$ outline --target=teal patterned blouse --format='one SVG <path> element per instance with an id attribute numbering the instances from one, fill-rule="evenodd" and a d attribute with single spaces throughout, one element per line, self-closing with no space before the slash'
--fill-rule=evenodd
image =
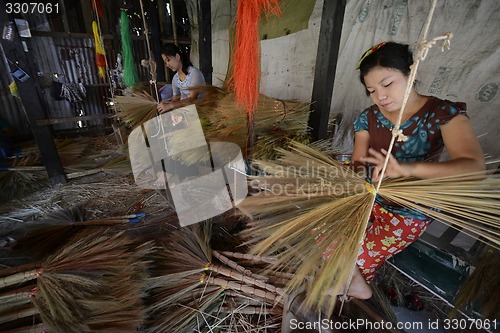
<path id="1" fill-rule="evenodd" d="M 457 115 L 460 114 L 466 115 L 466 107 L 465 103 L 448 101 L 434 97 L 430 97 L 422 108 L 410 118 L 401 124 L 400 128 L 408 139 L 404 142 L 395 142 L 392 151 L 393 156 L 399 161 L 405 163 L 424 161 L 437 162 L 444 147 L 440 126 L 444 125 Z M 392 131 L 393 125 L 380 111 L 377 105 L 372 105 L 361 113 L 354 123 L 354 131 L 368 131 L 370 135 L 369 146 L 377 151 L 384 149 L 388 149 L 392 136 Z M 426 217 L 421 213 L 398 206 L 390 206 L 377 197 L 377 202 L 384 205 L 391 212 L 418 219 L 426 219 Z"/>

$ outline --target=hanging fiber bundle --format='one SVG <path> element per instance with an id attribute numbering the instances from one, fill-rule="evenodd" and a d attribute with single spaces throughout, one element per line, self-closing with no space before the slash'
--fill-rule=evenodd
<path id="1" fill-rule="evenodd" d="M 96 55 L 96 64 L 98 68 L 98 76 L 105 80 L 106 60 L 105 53 L 102 41 L 100 35 L 98 25 L 96 21 L 92 21 L 92 27 L 94 36 Z"/>
<path id="2" fill-rule="evenodd" d="M 123 65 L 123 81 L 126 87 L 132 87 L 136 85 L 139 81 L 134 62 L 132 50 L 132 43 L 130 31 L 129 26 L 129 20 L 125 10 L 121 10 L 121 35 L 122 43 Z"/>
<path id="3" fill-rule="evenodd" d="M 104 16 L 104 11 L 100 0 L 93 0 L 92 3 L 92 8 L 95 13 L 96 13 L 98 17 L 103 18 Z"/>
<path id="4" fill-rule="evenodd" d="M 259 64 L 260 56 L 260 48 L 258 30 L 258 24 L 260 16 L 264 12 L 268 15 L 270 14 L 281 15 L 281 11 L 279 5 L 279 0 L 254 0 L 250 1 L 239 1 L 238 5 L 236 29 L 236 42 L 234 52 L 234 65 L 233 74 L 229 81 L 229 87 L 235 91 L 237 103 L 244 105 L 250 120 L 253 118 L 252 113 L 255 111 L 259 92 L 258 86 L 260 75 L 260 68 Z"/>

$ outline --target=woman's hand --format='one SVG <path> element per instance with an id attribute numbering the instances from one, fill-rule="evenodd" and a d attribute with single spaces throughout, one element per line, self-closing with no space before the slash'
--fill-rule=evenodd
<path id="1" fill-rule="evenodd" d="M 161 102 L 157 104 L 157 109 L 159 113 L 163 113 L 171 110 L 172 108 L 172 106 L 170 102 Z"/>
<path id="2" fill-rule="evenodd" d="M 371 178 L 373 183 L 380 181 L 381 174 L 387 153 L 386 149 L 382 149 L 378 152 L 372 148 L 368 149 L 369 156 L 363 157 L 360 160 L 365 163 L 369 163 L 373 166 Z M 384 176 L 392 178 L 405 177 L 411 176 L 411 164 L 402 164 L 397 161 L 394 156 L 390 155 L 387 166 L 385 171 Z"/>

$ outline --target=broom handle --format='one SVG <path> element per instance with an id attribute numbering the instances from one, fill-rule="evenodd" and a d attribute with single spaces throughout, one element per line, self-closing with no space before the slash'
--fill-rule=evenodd
<path id="1" fill-rule="evenodd" d="M 18 328 L 12 330 L 4 331 L 4 333 L 43 333 L 48 332 L 49 328 L 41 322 L 40 324 Z"/>
<path id="2" fill-rule="evenodd" d="M 265 314 L 270 315 L 281 315 L 284 311 L 280 308 L 273 307 L 271 308 L 267 308 L 256 306 L 250 306 L 242 304 L 243 305 L 239 307 L 225 306 L 221 308 L 221 312 L 226 313 L 236 314 L 257 315 L 261 315 Z"/>
<path id="3" fill-rule="evenodd" d="M 266 283 L 262 281 L 242 274 L 234 270 L 219 266 L 212 265 L 208 268 L 214 272 L 234 279 L 247 284 L 256 286 L 264 289 L 275 294 L 281 295 L 285 295 L 283 288 L 278 288 L 270 284 Z"/>
<path id="4" fill-rule="evenodd" d="M 17 167 L 10 167 L 0 168 L 0 171 L 44 171 L 47 169 L 43 166 L 19 166 Z"/>
<path id="5" fill-rule="evenodd" d="M 255 277 L 251 271 L 247 269 L 233 261 L 223 255 L 214 249 L 212 252 L 213 256 L 219 260 L 224 264 L 241 273 L 246 276 Z"/>
<path id="6" fill-rule="evenodd" d="M 264 290 L 258 289 L 252 286 L 245 285 L 240 282 L 236 281 L 228 281 L 221 278 L 207 277 L 206 280 L 209 284 L 216 285 L 226 289 L 231 289 L 239 291 L 252 295 L 257 296 L 272 302 L 282 304 L 282 297 L 270 292 Z"/>
<path id="7" fill-rule="evenodd" d="M 84 176 L 96 174 L 102 171 L 106 171 L 102 167 L 100 168 L 91 169 L 89 170 L 76 172 L 70 173 L 66 175 L 67 179 L 72 179 L 82 177 Z"/>
<path id="8" fill-rule="evenodd" d="M 35 307 L 31 307 L 29 308 L 17 311 L 15 313 L 7 314 L 0 316 L 0 323 L 5 323 L 22 318 L 29 317 L 35 315 L 39 313 L 37 309 Z"/>
<path id="9" fill-rule="evenodd" d="M 26 304 L 30 302 L 30 298 L 33 294 L 34 289 L 35 285 L 32 286 L 14 290 L 0 294 L 0 304 L 5 304 L 10 300 L 23 300 L 23 299 L 27 300 Z"/>
<path id="10" fill-rule="evenodd" d="M 19 284 L 36 279 L 39 274 L 40 274 L 41 270 L 40 269 L 36 269 L 34 270 L 33 270 L 22 272 L 17 273 L 7 276 L 0 278 L 0 288 L 4 288 L 8 286 L 13 286 L 11 285 Z"/>
<path id="11" fill-rule="evenodd" d="M 245 253 L 232 252 L 228 251 L 221 251 L 220 253 L 225 256 L 239 259 L 243 259 L 252 261 L 257 262 L 274 263 L 276 262 L 276 258 L 272 257 L 262 256 L 253 255 Z"/>

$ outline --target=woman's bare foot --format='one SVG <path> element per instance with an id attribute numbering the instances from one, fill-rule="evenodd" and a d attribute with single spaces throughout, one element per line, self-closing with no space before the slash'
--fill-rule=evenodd
<path id="1" fill-rule="evenodd" d="M 353 297 L 359 299 L 368 299 L 372 297 L 372 290 L 363 277 L 360 272 L 359 269 L 355 268 L 352 279 L 347 292 L 347 297 Z M 335 291 L 331 289 L 328 292 L 328 294 L 333 296 L 335 293 Z M 344 288 L 341 288 L 340 291 L 344 292 Z M 336 296 L 341 296 L 344 294 L 342 293 Z"/>
<path id="2" fill-rule="evenodd" d="M 372 297 L 372 291 L 370 287 L 357 268 L 354 269 L 354 272 L 351 283 L 348 290 L 347 295 L 354 297 L 358 299 L 368 299 Z"/>

